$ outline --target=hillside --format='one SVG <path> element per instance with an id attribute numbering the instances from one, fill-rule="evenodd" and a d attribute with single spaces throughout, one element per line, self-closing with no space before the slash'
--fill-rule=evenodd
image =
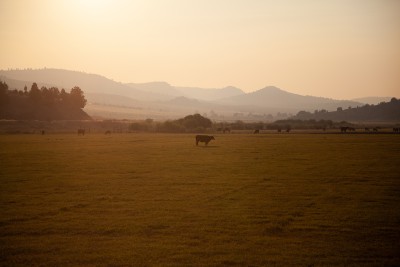
<path id="1" fill-rule="evenodd" d="M 269 86 L 254 92 L 224 99 L 219 102 L 230 104 L 241 105 L 248 105 L 261 107 L 278 108 L 284 111 L 297 111 L 302 109 L 307 110 L 323 109 L 332 110 L 336 110 L 337 107 L 342 106 L 353 106 L 362 105 L 361 103 L 353 101 L 337 100 L 326 98 L 310 96 L 304 96 L 288 92 L 273 86 Z"/>
<path id="2" fill-rule="evenodd" d="M 79 84 L 80 87 L 84 89 L 86 93 L 107 94 L 119 95 L 143 101 L 150 101 L 156 99 L 162 99 L 164 98 L 150 92 L 148 93 L 128 86 L 96 74 L 90 74 L 82 72 L 57 69 L 40 69 L 32 70 L 26 69 L 28 70 L 10 70 L 8 71 L 0 70 L 0 75 L 11 79 L 23 81 L 35 81 L 39 84 L 49 84 L 56 85 L 62 88 L 71 88 Z"/>
<path id="3" fill-rule="evenodd" d="M 212 89 L 192 87 L 181 87 L 172 85 L 165 82 L 133 83 L 120 83 L 99 75 L 81 72 L 57 69 L 28 70 L 0 70 L 0 77 L 9 84 L 11 89 L 22 90 L 25 85 L 30 85 L 35 80 L 39 87 L 43 86 L 50 87 L 56 85 L 62 88 L 71 88 L 78 84 L 85 92 L 89 104 L 84 108 L 88 113 L 99 118 L 122 118 L 137 119 L 156 118 L 161 120 L 166 119 L 172 119 L 193 113 L 207 114 L 214 120 L 268 121 L 286 118 L 301 111 L 312 112 L 319 110 L 333 111 L 340 107 L 360 107 L 364 103 L 348 100 L 338 100 L 320 97 L 300 95 L 288 92 L 273 86 L 269 86 L 254 92 L 246 93 L 240 89 L 232 86 L 216 89 Z"/>
<path id="4" fill-rule="evenodd" d="M 132 88 L 138 89 L 143 91 L 149 93 L 155 94 L 159 96 L 159 100 L 169 100 L 174 97 L 181 96 L 182 96 L 182 93 L 174 87 L 169 84 L 165 82 L 151 82 L 147 83 L 127 83 L 126 85 Z"/>
<path id="5" fill-rule="evenodd" d="M 368 104 L 360 107 L 343 109 L 339 107 L 336 111 L 330 112 L 324 110 L 316 111 L 313 113 L 304 111 L 300 111 L 293 119 L 298 119 L 307 120 L 311 119 L 318 120 L 347 121 L 368 122 L 368 121 L 375 122 L 400 122 L 400 100 L 395 98 L 391 98 L 390 102 L 384 102 L 377 105 L 370 105 Z"/>
<path id="6" fill-rule="evenodd" d="M 235 96 L 244 95 L 245 93 L 240 89 L 232 86 L 228 86 L 223 88 L 209 89 L 193 87 L 174 87 L 178 90 L 185 96 L 189 98 L 193 98 L 206 101 L 214 101 L 218 100 Z"/>
<path id="7" fill-rule="evenodd" d="M 128 97 L 132 99 L 143 101 L 167 101 L 179 96 L 184 96 L 190 98 L 195 98 L 201 100 L 216 100 L 220 98 L 224 98 L 245 93 L 241 90 L 233 87 L 229 87 L 218 89 L 211 89 L 187 87 L 178 87 L 172 86 L 165 82 L 133 83 L 129 83 L 125 84 L 117 82 L 100 75 L 81 72 L 58 69 L 27 69 L 23 70 L 0 70 L 0 75 L 6 81 L 13 80 L 12 84 L 18 89 L 23 87 L 26 83 L 31 84 L 34 80 L 40 85 L 57 85 L 66 88 L 71 88 L 79 84 L 80 87 L 84 88 L 86 93 L 107 94 L 118 95 Z M 111 105 L 119 105 L 115 102 L 112 102 Z M 92 99 L 88 98 L 89 102 Z"/>
<path id="8" fill-rule="evenodd" d="M 148 83 L 132 83 L 126 84 L 131 87 L 142 90 L 142 91 L 154 93 L 160 95 L 164 95 L 165 97 L 170 99 L 181 96 L 189 98 L 207 101 L 213 101 L 234 96 L 245 94 L 241 89 L 231 86 L 226 87 L 222 88 L 216 88 L 212 89 L 206 88 L 191 87 L 173 86 L 165 82 L 150 82 Z"/>

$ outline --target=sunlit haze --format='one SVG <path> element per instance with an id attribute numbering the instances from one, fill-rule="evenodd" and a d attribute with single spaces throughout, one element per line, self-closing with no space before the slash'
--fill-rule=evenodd
<path id="1" fill-rule="evenodd" d="M 172 0 L 166 1 L 148 0 L 144 1 L 86 0 L 0 0 L 0 69 L 19 68 L 59 68 L 99 74 L 120 82 L 141 82 L 164 81 L 177 86 L 193 86 L 215 88 L 233 85 L 247 92 L 258 90 L 268 85 L 273 85 L 294 93 L 342 99 L 369 96 L 400 96 L 400 0 L 339 0 L 335 1 L 297 0 L 270 1 L 266 0 Z"/>

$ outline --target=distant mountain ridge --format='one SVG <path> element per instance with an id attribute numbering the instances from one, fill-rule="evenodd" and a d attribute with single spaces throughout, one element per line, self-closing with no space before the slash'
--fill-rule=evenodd
<path id="1" fill-rule="evenodd" d="M 221 102 L 228 104 L 244 105 L 267 106 L 273 108 L 279 108 L 289 110 L 297 110 L 301 108 L 306 110 L 321 109 L 335 110 L 338 106 L 360 106 L 363 104 L 355 101 L 341 100 L 336 100 L 327 98 L 311 96 L 305 96 L 292 93 L 283 90 L 274 86 L 269 86 L 262 89 L 244 95 L 231 97 L 221 100 Z"/>
<path id="2" fill-rule="evenodd" d="M 264 120 L 273 118 L 275 113 L 287 117 L 301 111 L 311 111 L 324 109 L 330 111 L 335 110 L 339 107 L 344 108 L 362 106 L 362 102 L 350 100 L 338 100 L 320 97 L 300 95 L 288 92 L 274 86 L 269 86 L 253 92 L 247 93 L 238 88 L 231 86 L 221 88 L 209 89 L 205 88 L 173 86 L 165 82 L 133 83 L 123 83 L 117 82 L 100 75 L 60 69 L 45 69 L 29 70 L 0 70 L 0 79 L 10 83 L 10 90 L 14 85 L 21 91 L 25 84 L 30 87 L 25 81 L 37 82 L 39 86 L 56 85 L 67 90 L 77 85 L 84 91 L 88 101 L 85 110 L 90 114 L 91 108 L 99 105 L 103 107 L 95 110 L 106 110 L 115 107 L 133 108 L 131 118 L 143 117 L 174 118 L 193 113 L 211 114 L 215 120 Z M 104 112 L 106 117 L 116 112 Z M 124 116 L 130 112 L 125 110 Z"/>

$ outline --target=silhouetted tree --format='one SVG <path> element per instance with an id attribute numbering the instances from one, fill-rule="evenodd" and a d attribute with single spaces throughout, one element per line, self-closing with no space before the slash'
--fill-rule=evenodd
<path id="1" fill-rule="evenodd" d="M 29 93 L 29 97 L 33 102 L 38 103 L 40 101 L 41 97 L 41 92 L 38 87 L 37 83 L 33 83 L 31 87 L 31 89 Z"/>
<path id="2" fill-rule="evenodd" d="M 70 90 L 70 104 L 75 107 L 82 108 L 84 108 L 87 102 L 87 101 L 85 98 L 83 91 L 77 86 L 76 86 Z"/>
<path id="3" fill-rule="evenodd" d="M 69 94 L 64 90 L 66 89 L 62 89 L 60 93 L 60 97 L 59 95 L 61 103 L 67 105 L 69 102 Z"/>
<path id="4" fill-rule="evenodd" d="M 193 115 L 189 115 L 181 119 L 177 120 L 178 123 L 186 128 L 192 130 L 198 128 L 207 128 L 211 127 L 212 123 L 210 119 L 204 117 L 199 114 L 195 114 Z"/>
<path id="5" fill-rule="evenodd" d="M 0 108 L 4 106 L 8 101 L 8 94 L 7 96 L 8 89 L 8 85 L 4 82 L 0 81 Z"/>

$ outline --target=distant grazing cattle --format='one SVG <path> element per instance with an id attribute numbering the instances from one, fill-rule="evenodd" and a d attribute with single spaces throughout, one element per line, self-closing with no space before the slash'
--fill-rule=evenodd
<path id="1" fill-rule="evenodd" d="M 104 133 L 107 135 L 110 135 L 111 133 L 112 132 L 108 130 Z"/>
<path id="2" fill-rule="evenodd" d="M 342 133 L 346 133 L 349 128 L 350 127 L 341 127 L 340 129 Z"/>
<path id="3" fill-rule="evenodd" d="M 206 146 L 207 144 L 208 146 L 208 144 L 211 140 L 215 140 L 216 139 L 212 136 L 204 135 L 196 135 L 195 140 L 196 138 L 196 146 L 197 146 L 199 142 L 204 142 Z"/>
<path id="4" fill-rule="evenodd" d="M 223 133 L 230 133 L 231 132 L 230 128 L 224 128 L 223 131 Z"/>
<path id="5" fill-rule="evenodd" d="M 291 130 L 291 128 L 287 128 L 286 131 L 288 134 Z"/>
<path id="6" fill-rule="evenodd" d="M 373 130 L 374 132 L 378 132 L 378 127 L 374 127 Z"/>
<path id="7" fill-rule="evenodd" d="M 368 132 L 371 130 L 369 128 L 365 128 L 365 131 Z"/>
<path id="8" fill-rule="evenodd" d="M 254 132 L 254 134 L 259 134 L 259 129 L 256 129 Z"/>
<path id="9" fill-rule="evenodd" d="M 354 133 L 355 130 L 356 129 L 352 127 L 348 127 L 348 131 L 353 131 Z"/>
<path id="10" fill-rule="evenodd" d="M 80 135 L 85 135 L 85 129 L 78 129 L 77 134 Z"/>
<path id="11" fill-rule="evenodd" d="M 400 128 L 393 128 L 393 132 L 397 133 L 400 132 Z"/>
<path id="12" fill-rule="evenodd" d="M 279 128 L 276 130 L 280 133 L 282 131 L 281 128 Z"/>

